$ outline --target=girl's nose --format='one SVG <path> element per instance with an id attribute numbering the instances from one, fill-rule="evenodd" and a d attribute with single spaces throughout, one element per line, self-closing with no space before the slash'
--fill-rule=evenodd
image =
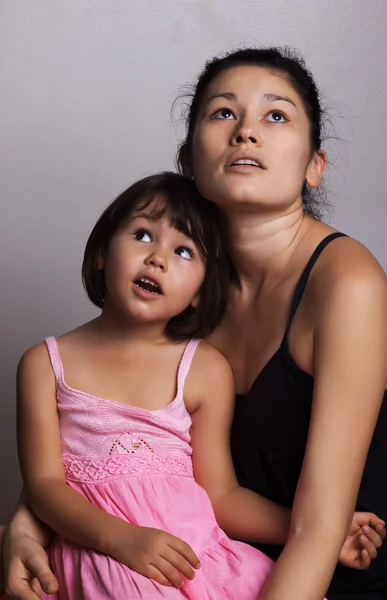
<path id="1" fill-rule="evenodd" d="M 146 266 L 151 266 L 165 273 L 168 269 L 167 261 L 165 257 L 160 254 L 162 253 L 158 252 L 159 253 L 154 252 L 148 256 L 145 261 Z"/>

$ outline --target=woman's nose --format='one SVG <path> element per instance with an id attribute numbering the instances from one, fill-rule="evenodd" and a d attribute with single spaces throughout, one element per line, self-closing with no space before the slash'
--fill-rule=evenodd
<path id="1" fill-rule="evenodd" d="M 241 132 L 236 136 L 235 140 L 237 144 L 251 142 L 252 144 L 256 144 L 257 142 L 257 138 L 253 136 L 254 135 L 247 133 Z"/>
<path id="2" fill-rule="evenodd" d="M 249 144 L 257 144 L 259 140 L 258 129 L 258 125 L 255 119 L 254 127 L 250 119 L 245 118 L 242 122 L 238 123 L 238 126 L 235 131 L 233 137 L 233 143 L 237 145 L 242 143 Z"/>
<path id="3" fill-rule="evenodd" d="M 252 144 L 256 145 L 258 142 L 258 136 L 254 131 L 254 133 L 249 129 L 244 127 L 239 129 L 235 133 L 233 137 L 233 143 L 236 145 L 244 143 L 245 144 Z"/>

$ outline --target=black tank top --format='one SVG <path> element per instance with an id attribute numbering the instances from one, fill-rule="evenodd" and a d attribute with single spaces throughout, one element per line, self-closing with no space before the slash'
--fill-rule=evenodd
<path id="1" fill-rule="evenodd" d="M 307 284 L 311 270 L 324 248 L 343 233 L 334 233 L 322 240 L 308 262 L 297 284 L 292 300 L 286 329 L 280 347 L 257 377 L 248 393 L 236 396 L 235 412 L 231 436 L 231 445 L 235 468 L 240 484 L 283 506 L 291 508 L 303 462 L 310 420 L 314 378 L 299 368 L 289 352 L 288 337 L 291 325 Z M 369 451 L 357 501 L 357 510 L 373 512 L 387 522 L 387 394 L 385 393 L 381 409 Z M 337 565 L 327 597 L 332 600 L 341 598 L 350 600 L 360 597 L 365 600 L 387 599 L 387 539 L 369 569 L 360 571 Z M 258 548 L 273 558 L 277 559 L 283 547 L 257 544 Z"/>

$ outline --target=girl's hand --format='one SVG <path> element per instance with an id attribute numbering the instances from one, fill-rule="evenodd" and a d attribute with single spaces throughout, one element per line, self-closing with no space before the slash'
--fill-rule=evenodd
<path id="1" fill-rule="evenodd" d="M 377 549 L 381 547 L 386 533 L 385 522 L 372 513 L 360 512 L 355 512 L 353 518 L 349 533 L 344 543 L 339 558 L 339 563 L 345 566 L 359 570 L 366 569 L 370 566 L 371 562 L 377 555 Z"/>
<path id="2" fill-rule="evenodd" d="M 199 560 L 189 545 L 180 539 L 161 530 L 145 527 L 130 526 L 130 530 L 124 528 L 123 534 L 111 553 L 113 557 L 137 572 L 163 585 L 179 587 L 184 583 L 182 575 L 188 579 L 193 579 L 195 575 L 194 570 L 200 567 Z"/>
<path id="3" fill-rule="evenodd" d="M 4 587 L 10 598 L 16 598 L 20 600 L 36 600 L 41 597 L 42 590 L 48 594 L 54 594 L 58 589 L 58 583 L 49 566 L 47 555 L 42 546 L 34 539 L 30 536 L 24 533 L 20 534 L 12 532 L 11 527 L 4 532 L 3 539 Z"/>

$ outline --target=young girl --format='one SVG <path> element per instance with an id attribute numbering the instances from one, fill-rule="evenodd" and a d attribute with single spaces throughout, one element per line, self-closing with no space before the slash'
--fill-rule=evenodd
<path id="1" fill-rule="evenodd" d="M 233 410 L 233 379 L 230 367 L 220 353 L 200 341 L 220 322 L 227 302 L 228 267 L 215 207 L 200 197 L 192 181 L 172 173 L 159 174 L 137 182 L 117 198 L 103 213 L 93 230 L 86 247 L 82 273 L 85 287 L 91 301 L 102 309 L 100 317 L 56 339 L 49 338 L 23 355 L 18 372 L 18 434 L 20 461 L 30 503 L 36 515 L 58 534 L 50 547 L 51 564 L 60 583 L 58 599 L 69 600 L 185 598 L 194 600 L 219 599 L 257 600 L 273 562 L 255 548 L 229 539 L 221 528 L 230 536 L 254 542 L 285 543 L 289 531 L 290 511 L 238 486 L 230 458 L 229 431 Z M 340 558 L 355 564 L 362 551 L 357 534 L 348 538 Z"/>
<path id="2" fill-rule="evenodd" d="M 233 470 L 229 448 L 229 428 L 232 416 L 234 390 L 231 370 L 223 356 L 200 340 L 218 324 L 225 310 L 228 268 L 214 206 L 200 198 L 192 181 L 172 173 L 162 173 L 137 182 L 117 198 L 103 213 L 93 230 L 86 246 L 82 272 L 85 288 L 92 302 L 103 309 L 99 317 L 56 339 L 50 338 L 25 353 L 18 368 L 18 438 L 21 467 L 30 502 L 35 514 L 58 534 L 50 549 L 52 564 L 60 583 L 60 598 L 68 600 L 187 598 L 200 600 L 233 598 L 256 600 L 273 562 L 253 547 L 228 539 L 216 522 L 232 536 L 250 540 L 286 539 L 289 523 L 289 512 L 238 486 Z"/>

